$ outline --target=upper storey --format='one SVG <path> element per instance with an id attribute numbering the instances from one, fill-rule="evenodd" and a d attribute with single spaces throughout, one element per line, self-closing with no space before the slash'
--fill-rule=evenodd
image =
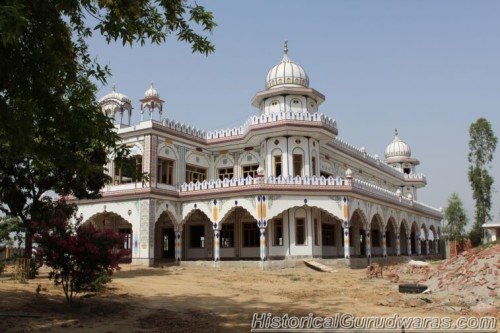
<path id="1" fill-rule="evenodd" d="M 211 174 L 207 173 L 205 179 L 211 180 L 217 178 L 217 167 L 212 159 L 222 155 L 241 155 L 252 150 L 258 157 L 254 166 L 255 170 L 260 166 L 266 176 L 282 177 L 299 176 L 307 177 L 324 175 L 335 176 L 344 175 L 347 168 L 353 170 L 355 177 L 369 182 L 373 182 L 393 190 L 397 187 L 404 187 L 416 197 L 413 188 L 423 187 L 426 183 L 425 177 L 417 174 L 411 160 L 409 146 L 396 136 L 393 143 L 387 148 L 386 163 L 376 155 L 370 156 L 364 148 L 358 149 L 338 139 L 338 132 L 335 120 L 318 112 L 318 106 L 326 99 L 322 94 L 309 87 L 309 77 L 302 66 L 290 59 L 288 52 L 288 46 L 286 41 L 282 60 L 268 72 L 266 78 L 266 89 L 256 94 L 252 104 L 260 109 L 260 114 L 251 116 L 242 126 L 206 132 L 173 120 L 163 119 L 164 102 L 159 93 L 151 83 L 140 102 L 141 123 L 130 127 L 131 102 L 127 97 L 114 91 L 100 100 L 101 109 L 113 118 L 118 128 L 118 133 L 125 144 L 132 146 L 138 144 L 144 146 L 145 138 L 149 136 L 192 154 L 211 161 L 208 165 L 198 165 L 192 161 L 179 161 L 175 163 L 188 163 L 197 168 L 214 169 Z M 179 170 L 179 175 L 175 177 L 175 185 L 190 181 Z M 156 152 L 142 148 L 143 153 L 153 157 Z M 276 172 L 276 165 L 280 166 L 282 172 Z M 234 172 L 235 177 L 239 174 Z"/>
<path id="2" fill-rule="evenodd" d="M 289 58 L 288 51 L 288 44 L 285 40 L 284 53 L 282 59 L 279 63 L 270 69 L 267 75 L 265 84 L 266 90 L 258 92 L 254 97 L 252 101 L 253 106 L 260 109 L 262 113 L 269 115 L 284 112 L 303 112 L 314 113 L 318 111 L 318 106 L 325 101 L 325 96 L 319 92 L 309 87 L 309 78 L 304 68 Z"/>

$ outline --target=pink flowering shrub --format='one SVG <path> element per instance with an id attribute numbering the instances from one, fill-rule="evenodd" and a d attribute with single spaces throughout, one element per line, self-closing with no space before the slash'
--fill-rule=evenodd
<path id="1" fill-rule="evenodd" d="M 51 220 L 50 228 L 45 228 L 37 233 L 34 240 L 38 243 L 37 258 L 52 269 L 49 275 L 56 286 L 62 286 L 67 302 L 71 303 L 75 294 L 96 290 L 96 283 L 103 284 L 110 281 L 109 277 L 114 270 L 119 270 L 118 263 L 122 257 L 129 255 L 130 250 L 121 249 L 123 242 L 123 236 L 112 230 L 99 231 L 92 224 L 78 225 L 73 225 L 64 218 Z"/>

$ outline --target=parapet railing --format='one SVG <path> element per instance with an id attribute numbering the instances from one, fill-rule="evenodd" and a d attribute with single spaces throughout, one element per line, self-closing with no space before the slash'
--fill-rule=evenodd
<path id="1" fill-rule="evenodd" d="M 254 185 L 266 184 L 271 185 L 300 185 L 347 186 L 348 184 L 345 179 L 338 177 L 337 178 L 331 177 L 326 178 L 324 177 L 290 177 L 273 177 L 273 176 L 266 178 L 254 178 L 250 177 L 244 178 L 238 178 L 219 180 L 221 179 L 192 183 L 184 183 L 178 187 L 180 192 L 187 192 L 203 190 L 216 189 Z"/>
<path id="2" fill-rule="evenodd" d="M 293 121 L 316 122 L 321 123 L 337 132 L 337 125 L 336 120 L 321 113 L 316 113 L 312 114 L 308 112 L 301 112 L 283 111 L 275 113 L 258 115 L 251 116 L 243 125 L 237 127 L 210 131 L 205 131 L 189 125 L 180 122 L 175 120 L 164 119 L 163 121 L 150 120 L 151 123 L 159 124 L 172 130 L 204 140 L 211 140 L 225 138 L 230 138 L 236 136 L 241 136 L 247 133 L 251 127 L 277 122 L 290 120 Z M 137 125 L 123 128 L 119 131 L 124 132 L 132 131 L 143 128 L 142 123 Z"/>
<path id="3" fill-rule="evenodd" d="M 355 156 L 364 161 L 378 168 L 383 170 L 383 171 L 399 178 L 403 178 L 406 180 L 415 180 L 422 181 L 426 182 L 426 177 L 422 174 L 405 174 L 395 169 L 380 159 L 378 156 L 369 154 L 364 149 L 356 147 L 338 138 L 334 139 L 327 144 L 338 149 L 347 153 L 352 156 Z"/>
<path id="4" fill-rule="evenodd" d="M 348 190 L 378 198 L 390 202 L 405 206 L 409 208 L 416 209 L 435 215 L 441 215 L 440 211 L 430 206 L 414 200 L 405 197 L 400 194 L 364 181 L 357 179 L 348 179 L 340 177 L 319 177 L 315 176 L 309 177 L 285 177 L 281 176 L 277 177 L 258 177 L 254 178 L 250 177 L 244 178 L 221 179 L 199 182 L 192 182 L 179 185 L 156 184 L 154 187 L 186 195 L 209 191 L 213 190 L 217 191 L 234 188 L 243 189 L 249 189 L 276 185 L 283 186 L 289 185 L 302 186 L 324 187 L 334 190 Z M 141 183 L 126 184 L 110 186 L 104 189 L 105 192 L 109 192 L 124 190 L 145 189 Z"/>
<path id="5" fill-rule="evenodd" d="M 337 187 L 348 188 L 354 189 L 363 194 L 370 194 L 382 199 L 412 208 L 416 208 L 431 214 L 442 214 L 439 210 L 422 203 L 405 197 L 397 193 L 364 181 L 357 179 L 348 179 L 340 177 L 330 177 L 326 178 L 322 176 L 302 177 L 272 177 L 254 178 L 250 177 L 244 178 L 222 179 L 191 183 L 185 183 L 177 187 L 179 192 L 183 193 L 212 190 L 218 190 L 227 188 L 242 187 L 251 187 L 257 185 L 292 185 L 315 186 L 321 186 L 333 188 Z"/>

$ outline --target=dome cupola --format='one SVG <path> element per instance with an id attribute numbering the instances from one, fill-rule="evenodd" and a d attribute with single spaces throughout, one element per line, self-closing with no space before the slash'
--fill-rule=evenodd
<path id="1" fill-rule="evenodd" d="M 395 131 L 395 135 L 393 141 L 386 147 L 385 152 L 385 158 L 387 159 L 395 157 L 411 157 L 411 150 L 408 144 L 399 138 L 397 128 Z"/>
<path id="2" fill-rule="evenodd" d="M 285 41 L 284 48 L 284 54 L 282 59 L 280 63 L 279 63 L 269 70 L 266 79 L 266 89 L 269 89 L 280 86 L 301 87 L 309 88 L 309 79 L 307 74 L 303 68 L 298 64 L 290 59 L 288 55 L 288 41 Z"/>
<path id="3" fill-rule="evenodd" d="M 131 100 L 125 95 L 116 91 L 116 88 L 113 84 L 112 91 L 104 96 L 98 101 L 101 106 L 104 110 L 106 106 L 108 109 L 112 106 L 119 107 L 119 108 L 123 107 L 125 108 L 129 107 L 132 108 L 131 105 Z"/>
<path id="4" fill-rule="evenodd" d="M 150 98 L 152 97 L 159 98 L 159 94 L 155 87 L 154 87 L 153 83 L 151 83 L 149 88 L 145 91 L 144 98 Z"/>
<path id="5" fill-rule="evenodd" d="M 140 100 L 141 104 L 141 121 L 144 120 L 144 112 L 147 108 L 149 114 L 149 118 L 153 121 L 153 115 L 156 109 L 159 116 L 159 120 L 162 121 L 163 108 L 164 100 L 160 99 L 159 94 L 152 82 L 149 88 L 145 91 L 144 98 Z"/>
<path id="6" fill-rule="evenodd" d="M 116 87 L 113 85 L 111 92 L 99 99 L 99 105 L 103 113 L 114 120 L 118 124 L 125 124 L 122 122 L 126 121 L 126 124 L 130 125 L 131 114 L 132 108 L 131 100 L 125 95 L 116 91 Z M 124 117 L 124 113 L 127 117 Z"/>

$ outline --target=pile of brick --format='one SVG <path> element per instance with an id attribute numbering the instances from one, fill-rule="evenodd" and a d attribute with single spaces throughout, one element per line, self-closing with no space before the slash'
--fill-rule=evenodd
<path id="1" fill-rule="evenodd" d="M 427 276 L 431 270 L 429 264 L 423 262 L 415 261 L 410 261 L 410 262 L 403 264 L 394 265 L 385 267 L 386 275 L 393 282 L 398 282 L 401 276 L 412 276 L 417 279 L 423 276 Z"/>
<path id="2" fill-rule="evenodd" d="M 500 261 L 500 245 L 496 244 L 483 249 L 473 249 L 463 252 L 455 257 L 445 261 L 436 268 L 428 271 L 420 282 L 426 284 L 434 292 L 450 292 L 458 294 L 465 298 L 478 301 L 485 301 L 492 304 L 497 296 L 497 290 L 499 281 Z"/>

